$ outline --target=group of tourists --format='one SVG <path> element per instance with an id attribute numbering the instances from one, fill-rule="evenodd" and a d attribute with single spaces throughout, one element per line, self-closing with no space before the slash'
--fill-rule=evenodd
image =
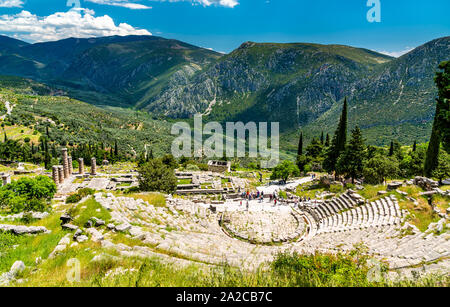
<path id="1" fill-rule="evenodd" d="M 246 192 L 241 193 L 241 198 L 245 199 L 249 201 L 254 200 L 258 200 L 261 202 L 263 201 L 264 197 L 264 192 L 261 191 L 253 192 L 246 191 Z"/>

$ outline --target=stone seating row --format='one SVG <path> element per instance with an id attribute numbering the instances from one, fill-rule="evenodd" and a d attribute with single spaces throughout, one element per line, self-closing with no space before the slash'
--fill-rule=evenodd
<path id="1" fill-rule="evenodd" d="M 364 205 L 341 211 L 330 214 L 330 211 L 327 212 L 327 206 L 319 207 L 316 208 L 316 212 L 319 219 L 318 228 L 318 233 L 324 233 L 346 231 L 350 230 L 392 225 L 397 225 L 401 223 L 402 213 L 394 197 L 386 197 Z"/>

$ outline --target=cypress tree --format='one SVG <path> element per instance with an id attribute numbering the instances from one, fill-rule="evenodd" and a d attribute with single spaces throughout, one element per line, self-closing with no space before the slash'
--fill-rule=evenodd
<path id="1" fill-rule="evenodd" d="M 327 132 L 325 146 L 328 147 L 330 146 L 330 140 L 329 135 Z"/>
<path id="2" fill-rule="evenodd" d="M 303 132 L 301 132 L 299 141 L 298 150 L 297 156 L 299 156 L 303 155 Z"/>
<path id="3" fill-rule="evenodd" d="M 425 176 L 430 177 L 438 165 L 439 153 L 440 148 L 441 138 L 438 127 L 436 121 L 433 125 L 432 133 L 431 136 L 427 151 L 426 159 L 425 161 L 424 170 Z"/>
<path id="4" fill-rule="evenodd" d="M 445 71 L 436 73 L 435 82 L 438 89 L 438 97 L 436 105 L 436 111 L 430 141 L 428 147 L 424 168 L 424 172 L 426 176 L 430 177 L 438 165 L 441 140 L 444 148 L 447 152 L 450 152 L 450 108 L 449 104 L 450 94 L 450 61 L 440 63 L 439 68 Z"/>
<path id="5" fill-rule="evenodd" d="M 324 133 L 322 130 L 320 141 L 323 146 L 324 144 Z"/>
<path id="6" fill-rule="evenodd" d="M 417 143 L 415 140 L 414 142 L 412 151 L 415 152 L 416 152 L 417 147 Z"/>
<path id="7" fill-rule="evenodd" d="M 338 159 L 340 155 L 345 149 L 346 144 L 347 124 L 347 98 L 345 98 L 343 107 L 342 112 L 339 123 L 332 140 L 331 145 L 328 149 L 323 165 L 325 170 L 331 173 L 331 172 L 336 171 L 336 164 Z"/>
<path id="8" fill-rule="evenodd" d="M 394 154 L 394 143 L 395 142 L 391 141 L 389 152 L 389 156 L 393 156 Z"/>
<path id="9" fill-rule="evenodd" d="M 338 128 L 338 154 L 343 151 L 345 150 L 347 134 L 347 122 L 348 118 L 347 113 L 347 98 L 345 98 L 342 112 Z"/>
<path id="10" fill-rule="evenodd" d="M 45 169 L 48 169 L 50 161 L 50 157 L 48 147 L 48 143 L 46 137 L 44 140 L 44 153 L 45 151 L 44 159 L 44 163 Z"/>
<path id="11" fill-rule="evenodd" d="M 435 120 L 440 133 L 440 135 L 443 147 L 449 154 L 450 152 L 450 61 L 447 61 L 440 64 L 439 68 L 443 70 L 443 72 L 436 72 L 435 82 L 438 89 L 437 110 Z"/>

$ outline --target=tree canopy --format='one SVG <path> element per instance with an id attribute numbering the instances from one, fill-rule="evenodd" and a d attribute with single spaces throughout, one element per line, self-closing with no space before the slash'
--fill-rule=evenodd
<path id="1" fill-rule="evenodd" d="M 163 163 L 161 159 L 152 159 L 147 162 L 140 165 L 138 170 L 139 174 L 139 187 L 142 191 L 163 192 L 167 193 L 171 193 L 175 192 L 177 185 L 177 180 L 173 168 Z"/>
<path id="2" fill-rule="evenodd" d="M 271 177 L 272 180 L 281 179 L 285 181 L 286 181 L 291 177 L 295 176 L 299 176 L 300 174 L 299 168 L 293 162 L 286 160 L 280 164 L 276 167 L 273 170 Z"/>

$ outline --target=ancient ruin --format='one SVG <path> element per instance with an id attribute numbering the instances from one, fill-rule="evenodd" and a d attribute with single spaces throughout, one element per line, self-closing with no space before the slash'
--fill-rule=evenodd
<path id="1" fill-rule="evenodd" d="M 212 172 L 216 172 L 220 173 L 229 172 L 231 171 L 231 162 L 227 161 L 209 161 L 208 164 L 208 170 Z"/>
<path id="2" fill-rule="evenodd" d="M 96 158 L 92 157 L 94 158 L 91 158 L 91 175 L 96 175 L 97 173 Z"/>
<path id="3" fill-rule="evenodd" d="M 68 153 L 67 148 L 64 148 L 60 151 L 62 151 L 62 155 L 63 169 L 64 179 L 67 179 L 69 176 L 69 168 L 68 157 Z"/>
<path id="4" fill-rule="evenodd" d="M 78 160 L 79 170 L 79 175 L 83 175 L 84 173 L 84 160 L 83 158 L 79 158 Z"/>
<path id="5" fill-rule="evenodd" d="M 3 174 L 1 175 L 2 179 L 2 185 L 4 186 L 11 183 L 11 175 L 9 174 Z"/>
<path id="6" fill-rule="evenodd" d="M 53 181 L 57 184 L 59 184 L 59 175 L 58 166 L 53 166 L 52 169 L 52 177 Z"/>
<path id="7" fill-rule="evenodd" d="M 72 158 L 70 155 L 68 158 L 68 166 L 69 176 L 72 175 L 73 171 L 73 165 Z"/>

